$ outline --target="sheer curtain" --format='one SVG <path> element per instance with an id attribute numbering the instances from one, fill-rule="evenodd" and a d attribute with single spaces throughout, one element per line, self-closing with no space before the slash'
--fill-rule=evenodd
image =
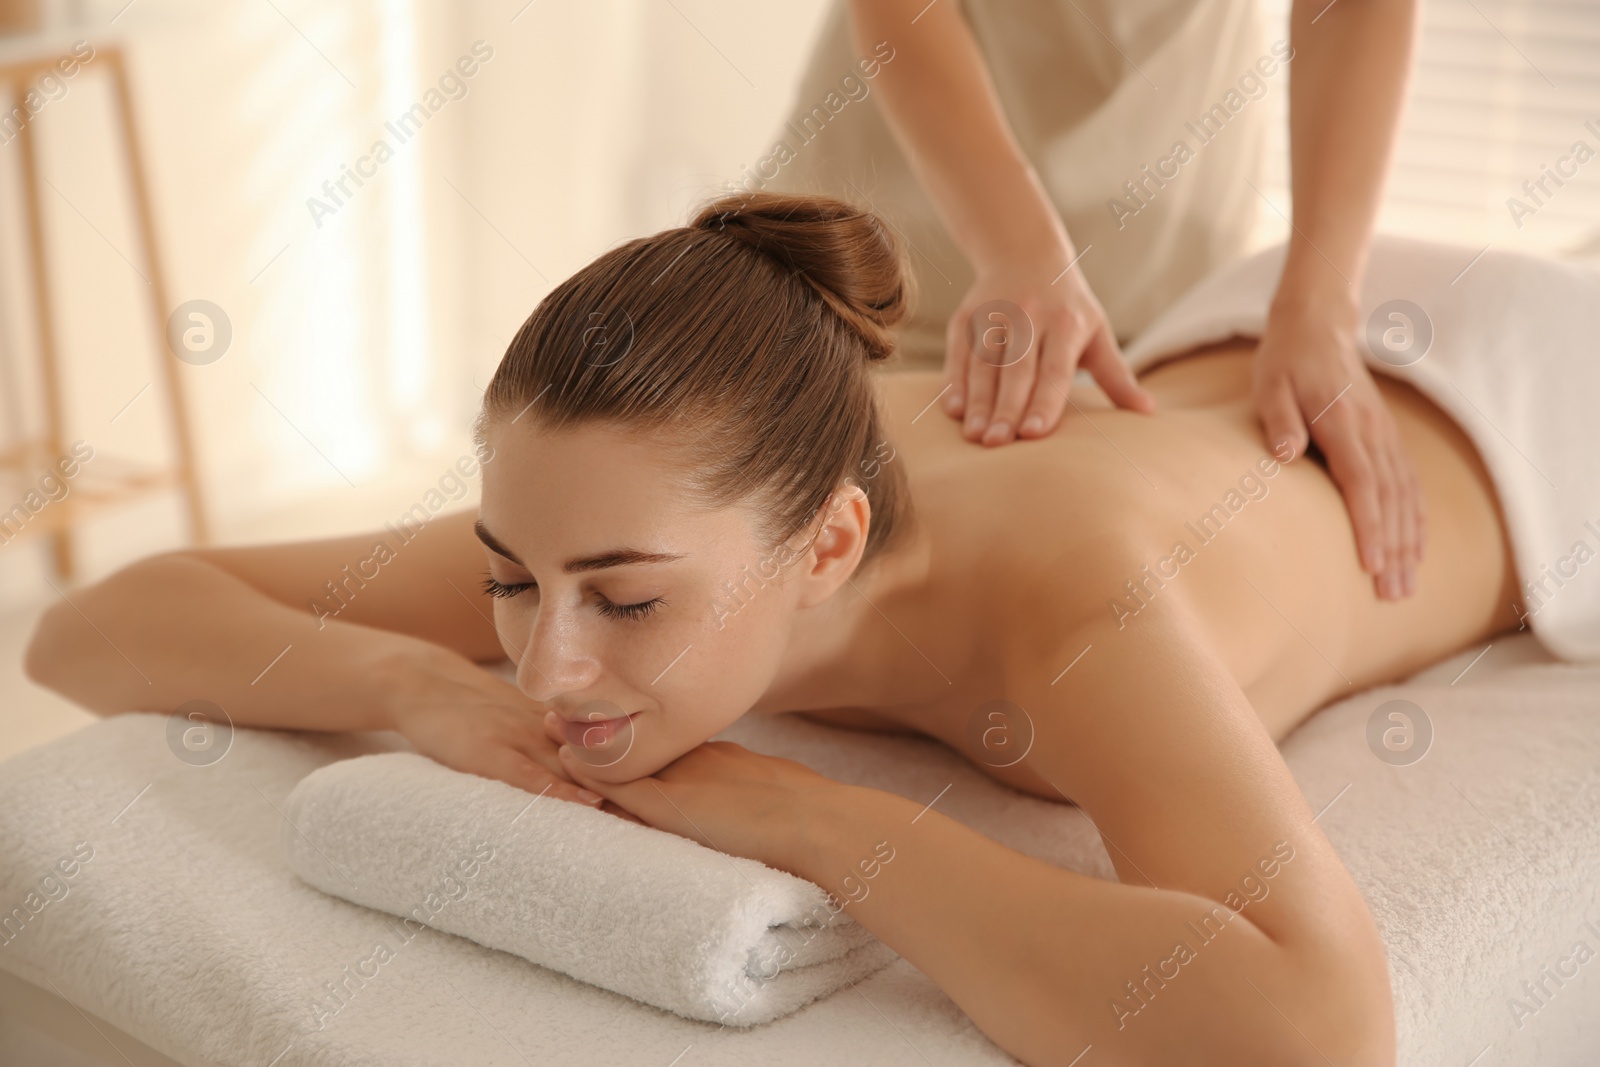
<path id="1" fill-rule="evenodd" d="M 218 304 L 233 328 L 230 349 L 213 364 L 180 366 L 214 526 L 223 540 L 240 541 L 366 527 L 419 494 L 466 448 L 470 369 L 457 342 L 462 280 L 449 189 L 429 182 L 431 161 L 460 154 L 480 87 L 495 73 L 492 60 L 464 78 L 455 66 L 475 41 L 466 9 L 414 0 L 358 0 L 334 5 L 292 0 L 216 5 L 180 0 L 116 1 L 55 5 L 48 10 L 55 38 L 123 47 L 128 57 L 169 298 L 174 305 L 198 298 Z M 105 78 L 92 61 L 35 122 L 47 200 L 44 204 L 68 409 L 67 439 L 83 438 L 105 453 L 156 462 L 170 455 L 171 442 L 155 362 L 162 323 L 152 324 Z M 170 498 L 153 498 L 86 523 L 79 538 L 85 576 L 91 578 L 137 556 L 185 543 L 181 513 Z M 6 355 L 21 366 L 32 351 L 30 280 L 17 253 L 16 228 L 3 235 Z M 26 585 L 50 595 L 34 574 L 46 560 L 38 544 L 18 544 L 0 560 L 0 584 L 14 596 Z M 7 374 L 5 410 L 36 408 L 26 375 Z M 0 157 L 0 195 L 9 220 L 17 193 L 13 159 Z M 382 163 L 371 161 L 379 141 L 389 144 Z"/>
<path id="2" fill-rule="evenodd" d="M 402 121 L 442 76 L 419 59 L 418 35 L 429 27 L 410 0 L 372 0 L 335 6 L 278 1 L 230 8 L 243 64 L 238 91 L 246 151 L 242 241 L 250 271 L 245 299 L 254 312 L 245 337 L 252 364 L 248 424 L 260 449 L 252 486 L 267 497 L 290 497 L 313 489 L 360 486 L 439 452 L 446 443 L 451 377 L 438 372 L 435 302 L 448 305 L 450 285 L 435 293 L 429 243 L 449 239 L 431 223 L 424 188 L 425 151 L 448 145 L 461 133 L 463 102 L 448 98 L 418 127 Z M 470 53 L 470 40 L 459 40 L 459 52 Z"/>

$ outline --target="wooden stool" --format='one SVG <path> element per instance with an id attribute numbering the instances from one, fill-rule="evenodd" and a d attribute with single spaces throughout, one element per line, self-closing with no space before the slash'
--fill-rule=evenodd
<path id="1" fill-rule="evenodd" d="M 147 182 L 122 50 L 114 44 L 96 45 L 92 65 L 77 73 L 104 68 L 110 77 L 116 127 L 121 140 L 143 263 L 149 281 L 152 337 L 163 372 L 158 377 L 166 391 L 176 461 L 160 468 L 118 460 L 98 450 L 71 480 L 65 496 L 33 513 L 14 535 L 9 525 L 0 528 L 4 543 L 47 532 L 52 538 L 55 569 L 65 582 L 76 575 L 71 530 L 88 515 L 151 493 L 177 488 L 184 496 L 190 533 L 195 544 L 207 543 L 209 535 L 177 359 L 166 347 L 166 321 L 170 312 L 155 236 Z M 44 405 L 44 431 L 0 452 L 0 509 L 12 509 L 59 459 L 70 455 L 65 436 L 57 345 L 41 199 L 38 156 L 30 114 L 17 135 L 38 341 L 39 366 Z M 50 71 L 61 56 L 54 54 L 0 62 L 0 84 L 8 99 L 0 120 L 10 117 L 38 76 Z M 0 523 L 6 523 L 15 510 L 0 510 Z"/>

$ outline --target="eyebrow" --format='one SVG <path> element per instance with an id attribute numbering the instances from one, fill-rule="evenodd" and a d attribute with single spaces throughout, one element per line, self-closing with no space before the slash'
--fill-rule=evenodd
<path id="1" fill-rule="evenodd" d="M 618 548 L 592 556 L 569 560 L 562 566 L 563 572 L 571 574 L 607 569 L 619 566 L 669 562 L 683 558 L 682 554 L 649 552 L 630 548 Z M 480 519 L 474 522 L 474 533 L 489 549 L 520 566 L 526 566 L 511 550 L 490 533 Z"/>

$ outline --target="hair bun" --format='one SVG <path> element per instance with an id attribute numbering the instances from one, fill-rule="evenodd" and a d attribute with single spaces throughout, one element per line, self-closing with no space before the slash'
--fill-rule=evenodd
<path id="1" fill-rule="evenodd" d="M 868 360 L 886 359 L 896 349 L 892 328 L 906 317 L 910 297 L 909 276 L 899 244 L 878 214 L 832 197 L 753 192 L 722 197 L 706 205 L 690 224 L 697 229 L 723 232 L 780 263 L 805 280 L 817 294 L 865 340 Z"/>

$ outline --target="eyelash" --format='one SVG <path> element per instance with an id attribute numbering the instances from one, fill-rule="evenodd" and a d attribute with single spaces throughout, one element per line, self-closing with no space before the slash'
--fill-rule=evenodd
<path id="1" fill-rule="evenodd" d="M 491 597 L 499 599 L 513 597 L 530 587 L 533 583 L 526 583 L 504 584 L 491 577 L 486 577 L 482 585 L 484 592 Z"/>
<path id="2" fill-rule="evenodd" d="M 615 604 L 609 601 L 604 601 L 599 605 L 598 609 L 602 615 L 613 618 L 621 618 L 631 620 L 639 620 L 651 614 L 664 602 L 664 598 L 656 597 L 651 600 L 634 604 L 624 605 Z"/>
<path id="3" fill-rule="evenodd" d="M 651 600 L 634 604 L 619 605 L 606 600 L 602 601 L 598 608 L 602 615 L 612 618 L 639 620 L 651 614 L 666 601 L 663 597 L 656 597 Z M 486 594 L 496 599 L 513 597 L 533 586 L 533 583 L 504 584 L 488 576 L 483 583 L 483 589 Z"/>

